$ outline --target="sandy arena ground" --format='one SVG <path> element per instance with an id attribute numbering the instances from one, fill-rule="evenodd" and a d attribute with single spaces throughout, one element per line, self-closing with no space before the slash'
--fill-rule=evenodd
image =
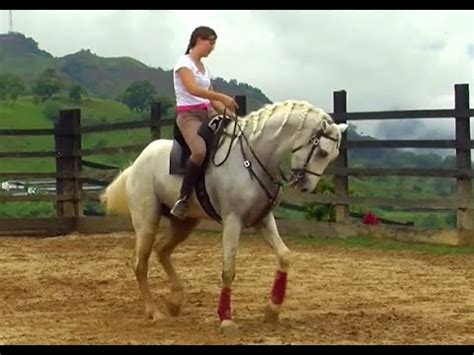
<path id="1" fill-rule="evenodd" d="M 243 235 L 237 259 L 237 273 L 232 296 L 233 317 L 240 329 L 239 335 L 231 338 L 220 335 L 217 311 L 221 270 L 221 242 L 218 234 L 193 233 L 174 253 L 175 265 L 185 284 L 185 301 L 180 317 L 170 317 L 154 324 L 145 318 L 143 305 L 132 268 L 134 241 L 131 233 L 117 233 L 102 235 L 78 235 L 41 239 L 34 238 L 0 237 L 0 344 L 474 344 L 474 255 L 460 256 L 439 256 L 410 251 L 396 252 L 308 245 L 287 242 L 294 253 L 286 300 L 279 324 L 263 324 L 263 308 L 268 299 L 275 272 L 276 257 L 259 236 Z M 151 290 L 160 308 L 166 311 L 161 299 L 168 291 L 164 272 L 152 253 L 149 276 Z"/>

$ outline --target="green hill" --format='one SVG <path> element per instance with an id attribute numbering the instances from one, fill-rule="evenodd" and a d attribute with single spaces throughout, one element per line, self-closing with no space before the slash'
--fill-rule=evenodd
<path id="1" fill-rule="evenodd" d="M 42 71 L 47 68 L 55 68 L 67 86 L 73 83 L 80 83 L 94 96 L 109 99 L 114 99 L 120 94 L 133 82 L 137 80 L 148 80 L 154 85 L 158 96 L 174 97 L 172 71 L 159 68 L 151 68 L 135 59 L 129 57 L 109 58 L 100 57 L 88 50 L 82 50 L 76 53 L 67 55 L 63 57 L 54 57 L 49 53 L 40 49 L 37 42 L 18 33 L 12 34 L 0 34 L 0 74 L 6 73 L 17 74 L 30 86 Z M 258 109 L 264 105 L 271 102 L 261 91 L 245 83 L 239 83 L 235 80 L 228 81 L 218 77 L 214 83 L 215 89 L 232 96 L 247 95 L 247 106 L 249 111 Z"/>

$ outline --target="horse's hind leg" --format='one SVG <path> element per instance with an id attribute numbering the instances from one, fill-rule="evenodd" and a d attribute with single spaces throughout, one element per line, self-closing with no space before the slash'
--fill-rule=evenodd
<path id="1" fill-rule="evenodd" d="M 154 322 L 163 317 L 162 313 L 158 310 L 154 302 L 150 293 L 147 280 L 148 268 L 148 260 L 153 247 L 160 219 L 160 210 L 157 201 L 151 198 L 147 198 L 139 202 L 133 200 L 129 202 L 133 226 L 136 233 L 136 243 L 135 248 L 136 260 L 134 269 L 139 288 L 145 304 L 145 312 L 148 318 L 151 318 Z"/>
<path id="2" fill-rule="evenodd" d="M 267 242 L 277 254 L 279 267 L 277 271 L 272 290 L 271 301 L 265 310 L 264 321 L 267 322 L 276 322 L 278 319 L 282 304 L 284 300 L 286 291 L 287 275 L 290 262 L 290 251 L 281 238 L 279 234 L 273 214 L 271 213 L 264 218 L 264 219 L 257 227 L 257 229 L 264 237 Z"/>
<path id="3" fill-rule="evenodd" d="M 188 237 L 190 233 L 196 226 L 199 220 L 197 219 L 193 219 L 179 220 L 172 216 L 170 217 L 170 228 L 163 238 L 158 240 L 155 245 L 155 250 L 159 260 L 168 276 L 170 284 L 170 292 L 169 296 L 165 297 L 166 306 L 170 315 L 175 316 L 179 314 L 183 300 L 183 286 L 175 270 L 171 261 L 171 255 L 175 248 Z"/>

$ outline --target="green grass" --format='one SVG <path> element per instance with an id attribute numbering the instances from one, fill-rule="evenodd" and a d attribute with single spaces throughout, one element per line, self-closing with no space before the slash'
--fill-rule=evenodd
<path id="1" fill-rule="evenodd" d="M 456 183 L 454 178 L 414 177 L 406 177 L 388 176 L 386 177 L 353 177 L 349 178 L 349 185 L 355 192 L 354 196 L 365 197 L 377 197 L 394 198 L 410 200 L 427 199 L 456 199 L 455 186 Z M 414 222 L 416 226 L 430 228 L 455 228 L 455 220 L 450 211 L 417 211 L 395 210 L 388 208 L 384 208 L 365 206 L 365 210 L 372 210 L 379 217 L 395 221 L 404 222 Z"/>
<path id="2" fill-rule="evenodd" d="M 81 121 L 83 126 L 87 126 L 117 122 L 124 122 L 148 119 L 148 114 L 130 111 L 128 107 L 119 102 L 112 100 L 89 98 L 84 98 L 80 104 L 71 103 L 66 97 L 54 97 L 52 101 L 62 109 L 72 109 L 77 108 L 81 109 Z M 9 102 L 0 101 L 0 128 L 5 129 L 11 128 L 20 129 L 53 128 L 54 124 L 42 111 L 47 103 L 34 103 L 31 96 L 20 97 L 14 105 Z M 89 149 L 137 144 L 146 144 L 151 138 L 149 129 L 143 128 L 100 133 L 92 133 L 83 135 L 82 144 L 82 149 Z M 54 151 L 54 136 L 11 136 L 0 139 L 0 152 L 11 151 L 27 152 L 32 151 Z M 0 172 L 53 172 L 55 168 L 55 158 L 1 158 L 0 163 Z M 86 156 L 85 159 L 117 166 L 121 168 L 128 165 L 131 160 L 135 159 L 139 152 L 102 156 Z M 161 135 L 165 138 L 172 138 L 172 127 L 164 127 Z"/>
<path id="3" fill-rule="evenodd" d="M 18 129 L 52 128 L 52 122 L 42 113 L 41 108 L 43 106 L 34 104 L 32 97 L 20 97 L 14 105 L 9 101 L 0 101 L 0 124 L 2 129 L 14 128 Z M 6 143 L 4 142 L 0 142 L 0 147 Z"/>
<path id="4" fill-rule="evenodd" d="M 276 209 L 274 214 L 276 218 L 280 219 L 297 220 L 306 220 L 306 213 L 301 211 L 298 211 L 291 209 L 286 208 L 279 206 Z M 284 198 L 284 194 L 283 192 L 283 196 Z"/>
<path id="5" fill-rule="evenodd" d="M 451 196 L 455 194 L 455 178 L 415 177 L 406 177 L 388 176 L 386 177 L 349 177 L 350 186 L 355 189 L 357 196 L 370 197 L 387 197 L 409 199 L 429 199 L 435 196 L 442 198 Z"/>
<path id="6" fill-rule="evenodd" d="M 474 247 L 445 246 L 415 243 L 402 242 L 390 239 L 378 239 L 364 235 L 359 235 L 343 239 L 341 238 L 324 238 L 309 236 L 288 236 L 287 239 L 301 245 L 331 246 L 352 249 L 369 249 L 387 251 L 410 251 L 438 255 L 474 255 Z"/>
<path id="7" fill-rule="evenodd" d="M 113 100 L 101 99 L 85 97 L 80 104 L 73 103 L 67 98 L 63 96 L 57 96 L 42 103 L 34 103 L 32 96 L 24 96 L 19 98 L 14 105 L 9 101 L 0 101 L 0 123 L 2 128 L 52 128 L 54 123 L 44 115 L 42 110 L 49 100 L 55 103 L 62 109 L 81 109 L 81 120 L 83 125 L 90 125 L 110 122 L 133 121 L 147 119 L 146 114 L 138 113 L 134 111 L 130 111 L 128 107 L 121 103 Z"/>
<path id="8" fill-rule="evenodd" d="M 37 202 L 11 202 L 7 204 L 0 204 L 0 218 L 20 218 L 37 217 L 35 218 L 44 217 L 56 217 L 56 211 L 53 202 L 47 202 L 39 201 Z"/>

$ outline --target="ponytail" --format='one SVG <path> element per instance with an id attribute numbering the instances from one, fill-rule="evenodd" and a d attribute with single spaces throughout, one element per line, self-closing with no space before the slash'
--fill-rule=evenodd
<path id="1" fill-rule="evenodd" d="M 190 51 L 193 46 L 192 45 L 192 39 L 190 39 L 188 46 L 186 50 L 185 54 L 189 54 Z"/>
<path id="2" fill-rule="evenodd" d="M 192 32 L 187 49 L 186 50 L 185 54 L 189 54 L 190 50 L 195 46 L 198 38 L 208 39 L 211 36 L 217 38 L 217 36 L 214 30 L 208 27 L 204 26 L 199 26 L 201 27 L 198 27 Z"/>

